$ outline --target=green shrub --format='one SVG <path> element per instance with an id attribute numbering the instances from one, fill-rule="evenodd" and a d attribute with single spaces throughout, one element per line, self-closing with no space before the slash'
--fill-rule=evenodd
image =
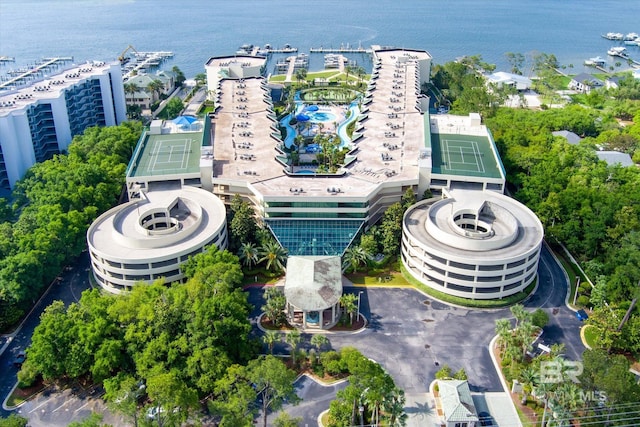
<path id="1" fill-rule="evenodd" d="M 590 293 L 592 289 L 591 285 L 587 282 L 581 282 L 579 286 L 579 292 L 582 294 L 590 294 Z"/>
<path id="2" fill-rule="evenodd" d="M 543 310 L 539 308 L 533 312 L 532 315 L 531 320 L 532 324 L 540 328 L 543 328 L 548 324 L 549 318 L 548 314 Z"/>
<path id="3" fill-rule="evenodd" d="M 17 375 L 18 381 L 18 388 L 26 388 L 32 386 L 35 382 L 38 376 L 38 373 L 35 367 L 27 360 L 22 366 L 20 370 Z"/>
<path id="4" fill-rule="evenodd" d="M 317 365 L 312 366 L 312 370 L 315 375 L 321 378 L 324 377 L 325 373 L 325 371 L 324 367 L 320 364 L 315 364 Z"/>
<path id="5" fill-rule="evenodd" d="M 510 365 L 511 363 L 511 358 L 508 356 L 504 356 L 501 361 L 501 365 L 502 367 L 506 367 Z"/>
<path id="6" fill-rule="evenodd" d="M 445 364 L 436 372 L 435 377 L 437 379 L 447 379 L 452 377 L 452 371 L 450 367 L 446 364 Z"/>
<path id="7" fill-rule="evenodd" d="M 590 298 L 588 296 L 584 295 L 580 295 L 577 300 L 577 305 L 581 306 L 582 307 L 586 307 L 588 306 L 590 302 Z"/>

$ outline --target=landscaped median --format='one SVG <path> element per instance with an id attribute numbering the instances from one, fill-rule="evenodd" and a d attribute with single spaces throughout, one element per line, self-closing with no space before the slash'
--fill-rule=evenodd
<path id="1" fill-rule="evenodd" d="M 408 286 L 411 286 L 421 291 L 434 299 L 450 304 L 471 308 L 485 309 L 489 309 L 507 307 L 515 304 L 526 299 L 532 293 L 535 288 L 537 283 L 537 279 L 532 282 L 524 291 L 518 293 L 501 299 L 481 300 L 473 300 L 454 296 L 440 292 L 421 283 L 410 274 L 402 264 L 401 269 L 402 275 Z"/>

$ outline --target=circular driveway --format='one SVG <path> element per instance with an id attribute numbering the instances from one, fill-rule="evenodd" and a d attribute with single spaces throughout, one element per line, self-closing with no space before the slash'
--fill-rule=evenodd
<path id="1" fill-rule="evenodd" d="M 348 346 L 356 347 L 366 356 L 378 362 L 393 378 L 397 386 L 403 389 L 406 394 L 418 394 L 428 392 L 428 386 L 441 366 L 447 363 L 454 372 L 461 368 L 465 368 L 471 390 L 475 392 L 502 392 L 503 388 L 490 356 L 489 344 L 495 333 L 495 321 L 502 318 L 512 318 L 509 308 L 490 310 L 479 310 L 454 307 L 441 303 L 412 288 L 354 288 L 345 288 L 345 293 L 361 294 L 361 311 L 369 321 L 367 328 L 359 333 L 339 333 L 327 334 L 333 350 Z M 546 246 L 543 245 L 538 272 L 538 286 L 535 293 L 522 303 L 531 311 L 541 307 L 549 314 L 549 325 L 543 329 L 545 344 L 562 343 L 566 345 L 565 355 L 568 359 L 579 360 L 584 349 L 579 336 L 580 323 L 566 306 L 567 281 L 563 271 Z M 327 403 L 324 399 L 315 406 L 306 402 L 303 412 L 288 408 L 296 412 L 296 416 L 303 416 L 306 422 L 313 420 L 321 412 L 327 409 Z M 263 302 L 261 289 L 253 288 L 249 290 L 249 298 L 256 308 L 251 316 L 253 321 L 257 320 Z M 288 347 L 281 343 L 275 349 L 275 353 L 288 354 Z M 309 334 L 303 334 L 303 341 L 311 339 Z"/>

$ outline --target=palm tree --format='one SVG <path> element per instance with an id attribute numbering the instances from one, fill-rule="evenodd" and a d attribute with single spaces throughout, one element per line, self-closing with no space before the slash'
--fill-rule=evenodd
<path id="1" fill-rule="evenodd" d="M 564 353 L 565 349 L 565 344 L 563 343 L 556 343 L 551 345 L 550 350 L 550 356 L 552 357 L 556 357 L 560 356 Z"/>
<path id="2" fill-rule="evenodd" d="M 343 256 L 343 261 L 342 268 L 346 270 L 346 269 L 352 268 L 353 272 L 357 272 L 358 267 L 362 266 L 366 266 L 371 256 L 360 246 L 350 246 L 345 252 Z"/>
<path id="3" fill-rule="evenodd" d="M 350 326 L 353 322 L 353 316 L 357 310 L 356 302 L 358 297 L 354 294 L 344 294 L 340 299 L 340 303 L 343 307 L 345 311 L 350 317 Z"/>
<path id="4" fill-rule="evenodd" d="M 572 382 L 565 382 L 560 385 L 555 395 L 558 396 L 558 404 L 563 407 L 566 411 L 572 412 L 576 411 L 584 402 L 582 398 L 582 391 L 579 386 Z"/>
<path id="5" fill-rule="evenodd" d="M 266 262 L 266 269 L 278 271 L 284 270 L 284 266 L 286 258 L 287 252 L 278 242 L 274 240 L 270 240 L 259 250 L 259 254 L 261 257 L 258 261 L 258 263 Z"/>
<path id="6" fill-rule="evenodd" d="M 326 346 L 330 343 L 327 337 L 323 335 L 319 334 L 315 334 L 311 339 L 311 344 L 315 346 L 319 353 L 321 352 L 322 347 Z"/>
<path id="7" fill-rule="evenodd" d="M 526 310 L 522 304 L 516 304 L 510 308 L 511 311 L 513 315 L 516 319 L 516 322 L 515 329 L 517 329 L 520 323 L 525 320 L 529 318 L 529 312 L 527 311 Z"/>
<path id="8" fill-rule="evenodd" d="M 297 347 L 299 344 L 301 340 L 301 334 L 299 330 L 295 329 L 294 329 L 286 335 L 285 340 L 292 347 L 291 354 L 293 363 L 295 366 L 296 361 L 296 357 Z"/>
<path id="9" fill-rule="evenodd" d="M 295 76 L 299 84 L 303 81 L 305 81 L 307 76 L 307 71 L 305 68 L 301 68 L 296 71 Z"/>
<path id="10" fill-rule="evenodd" d="M 512 334 L 511 329 L 511 322 L 507 319 L 500 319 L 496 321 L 496 334 L 498 335 L 500 344 L 500 350 L 503 351 L 507 346 Z"/>
<path id="11" fill-rule="evenodd" d="M 149 90 L 153 94 L 159 96 L 160 94 L 164 89 L 164 85 L 162 81 L 158 79 L 153 79 L 147 86 L 147 90 Z"/>
<path id="12" fill-rule="evenodd" d="M 521 357 L 521 361 L 525 358 L 527 351 L 531 350 L 533 343 L 533 336 L 534 332 L 538 329 L 537 327 L 528 322 L 523 322 L 516 330 L 516 335 L 521 345 L 522 352 Z"/>
<path id="13" fill-rule="evenodd" d="M 134 94 L 140 90 L 136 83 L 132 82 L 126 82 L 128 83 L 124 83 L 124 90 L 125 94 L 131 95 L 133 97 Z"/>
<path id="14" fill-rule="evenodd" d="M 533 367 L 529 366 L 520 372 L 520 376 L 519 378 L 523 386 L 524 391 L 523 398 L 523 404 L 526 403 L 526 399 L 528 395 L 536 386 L 538 382 L 539 376 L 537 371 Z"/>
<path id="15" fill-rule="evenodd" d="M 267 331 L 265 335 L 264 335 L 262 339 L 263 343 L 267 345 L 271 354 L 273 354 L 273 348 L 275 344 L 276 343 L 280 341 L 281 341 L 281 337 L 280 333 L 273 331 Z"/>
<path id="16" fill-rule="evenodd" d="M 199 73 L 195 75 L 194 80 L 195 80 L 197 85 L 200 86 L 201 86 L 205 85 L 207 81 L 207 77 L 205 73 Z"/>
<path id="17" fill-rule="evenodd" d="M 404 390 L 395 387 L 385 395 L 382 404 L 382 408 L 389 419 L 389 427 L 401 427 L 406 425 L 407 415 L 404 410 L 406 400 Z"/>
<path id="18" fill-rule="evenodd" d="M 241 260 L 244 266 L 250 268 L 258 262 L 258 254 L 259 256 L 258 248 L 252 243 L 242 243 L 242 244 L 238 252 L 239 259 Z"/>
<path id="19" fill-rule="evenodd" d="M 184 74 L 178 66 L 173 66 L 172 69 L 173 74 L 174 72 L 175 78 L 175 83 L 176 87 L 179 87 L 183 85 L 183 84 L 186 80 L 186 78 Z"/>
<path id="20" fill-rule="evenodd" d="M 284 311 L 286 306 L 286 299 L 283 293 L 277 287 L 271 287 L 266 290 L 264 295 L 266 302 L 261 308 L 267 318 L 269 318 L 277 327 L 284 321 L 285 317 Z"/>
<path id="21" fill-rule="evenodd" d="M 545 422 L 547 411 L 548 406 L 549 408 L 549 403 L 555 387 L 555 384 L 542 381 L 535 389 L 535 393 L 536 397 L 543 400 L 544 404 L 543 414 L 542 419 L 541 426 L 546 426 Z"/>

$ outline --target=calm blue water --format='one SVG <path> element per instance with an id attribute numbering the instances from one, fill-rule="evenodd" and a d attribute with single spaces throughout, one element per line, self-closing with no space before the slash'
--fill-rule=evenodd
<path id="1" fill-rule="evenodd" d="M 564 65 L 573 64 L 579 69 L 585 58 L 606 55 L 606 51 L 613 43 L 601 38 L 601 34 L 608 32 L 640 32 L 640 1 L 620 0 L 391 0 L 326 0 L 310 2 L 298 0 L 242 0 L 0 0 L 0 55 L 16 57 L 17 62 L 2 68 L 15 67 L 46 56 L 74 56 L 77 61 L 115 59 L 129 44 L 142 51 L 169 50 L 177 54 L 169 66 L 178 65 L 188 77 L 204 71 L 203 65 L 210 56 L 233 54 L 241 44 L 282 46 L 287 43 L 307 52 L 309 47 L 350 45 L 367 47 L 376 44 L 425 49 L 432 54 L 436 63 L 443 63 L 464 55 L 481 54 L 486 61 L 507 70 L 506 51 L 530 55 L 535 52 L 553 53 Z M 640 58 L 640 48 L 630 47 L 628 52 L 636 59 Z"/>

